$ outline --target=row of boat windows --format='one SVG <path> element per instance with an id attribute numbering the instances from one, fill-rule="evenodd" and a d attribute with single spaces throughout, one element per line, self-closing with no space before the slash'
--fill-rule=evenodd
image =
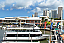
<path id="1" fill-rule="evenodd" d="M 43 34 L 29 34 L 31 35 L 27 34 L 7 34 L 6 37 L 30 37 L 28 36 L 33 37 L 43 36 L 41 35 Z"/>
<path id="2" fill-rule="evenodd" d="M 37 30 L 9 30 L 9 32 L 13 31 L 18 32 L 41 32 Z"/>
<path id="3" fill-rule="evenodd" d="M 19 41 L 15 40 L 17 41 L 7 41 L 10 42 L 31 42 L 30 40 L 28 41 L 23 41 L 25 40 Z M 39 42 L 37 41 L 36 41 L 32 40 L 32 42 Z M 5 42 L 6 42 L 6 41 L 5 40 Z"/>

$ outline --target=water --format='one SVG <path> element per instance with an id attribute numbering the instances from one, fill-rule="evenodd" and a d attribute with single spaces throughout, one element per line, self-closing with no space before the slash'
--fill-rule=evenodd
<path id="1" fill-rule="evenodd" d="M 2 43 L 1 40 L 3 40 L 3 38 L 4 30 L 2 30 L 0 29 L 0 43 Z M 40 41 L 40 43 L 48 43 L 48 41 L 47 40 L 44 40 Z"/>

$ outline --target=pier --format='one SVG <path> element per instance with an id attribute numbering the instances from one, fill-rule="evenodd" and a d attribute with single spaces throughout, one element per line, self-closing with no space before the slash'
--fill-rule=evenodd
<path id="1" fill-rule="evenodd" d="M 48 39 L 49 43 L 54 43 L 52 42 L 57 43 L 62 43 L 62 40 L 59 40 L 58 34 L 56 34 L 56 30 L 50 30 L 49 28 L 43 29 L 45 28 L 40 28 L 40 30 L 51 31 L 51 35 L 49 34 L 42 34 L 42 37 L 47 37 L 48 38 L 49 36 L 49 41 Z M 54 39 L 51 37 L 55 37 L 56 40 L 52 40 Z M 54 32 L 53 36 L 52 33 L 52 32 Z"/>

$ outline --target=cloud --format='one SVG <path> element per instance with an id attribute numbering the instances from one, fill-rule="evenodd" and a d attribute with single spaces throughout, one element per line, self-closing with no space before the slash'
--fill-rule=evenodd
<path id="1" fill-rule="evenodd" d="M 26 8 L 24 9 L 28 8 L 26 9 L 31 9 L 30 6 L 32 5 L 33 6 L 37 1 L 38 3 L 44 0 L 4 0 L 6 1 L 1 1 L 0 4 L 0 8 L 7 6 L 11 6 L 12 4 L 12 8 L 13 8 L 17 9 L 15 8 L 19 9 Z"/>
<path id="2" fill-rule="evenodd" d="M 15 6 L 15 4 L 12 5 Z"/>
<path id="3" fill-rule="evenodd" d="M 34 12 L 33 13 L 37 12 L 39 16 L 42 15 L 43 15 L 42 10 L 41 8 L 37 7 L 36 8 L 30 11 L 30 12 Z"/>
<path id="4" fill-rule="evenodd" d="M 5 10 L 10 10 L 8 9 L 7 9 Z"/>
<path id="5" fill-rule="evenodd" d="M 19 7 L 16 9 L 23 9 L 23 7 Z"/>
<path id="6" fill-rule="evenodd" d="M 46 8 L 51 9 L 55 9 L 60 6 L 64 6 L 62 5 L 62 1 L 60 0 L 47 0 L 46 2 L 42 2 L 39 4 L 37 5 L 41 8 Z"/>
<path id="7" fill-rule="evenodd" d="M 37 7 L 34 9 L 30 11 L 35 13 L 36 12 L 41 12 L 41 8 Z"/>
<path id="8" fill-rule="evenodd" d="M 31 13 L 29 11 L 26 13 Z"/>
<path id="9" fill-rule="evenodd" d="M 10 10 L 13 10 L 13 8 L 10 8 Z"/>
<path id="10" fill-rule="evenodd" d="M 51 10 L 51 9 L 57 9 L 58 6 L 63 6 L 64 7 L 63 3 L 64 4 L 64 0 L 5 0 L 5 1 L 0 1 L 0 8 L 3 8 L 8 6 L 11 7 L 12 9 L 9 10 L 12 10 L 12 9 L 23 9 L 24 8 L 24 9 L 32 9 L 32 12 L 35 12 L 35 10 L 37 9 L 38 11 L 37 12 L 41 11 L 41 10 L 46 9 L 46 8 Z M 35 7 L 36 9 L 31 8 L 31 6 Z M 35 5 L 35 2 L 37 5 Z M 40 7 L 38 8 L 38 7 Z M 39 8 L 41 8 L 39 9 Z M 38 4 L 37 3 L 38 3 Z M 39 10 L 38 9 L 39 9 Z M 41 10 L 40 9 L 41 9 Z"/>
<path id="11" fill-rule="evenodd" d="M 3 7 L 2 10 L 5 10 Z"/>

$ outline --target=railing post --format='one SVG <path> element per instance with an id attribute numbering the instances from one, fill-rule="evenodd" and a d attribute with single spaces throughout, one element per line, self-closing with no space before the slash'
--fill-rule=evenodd
<path id="1" fill-rule="evenodd" d="M 32 36 L 31 38 L 31 43 L 32 41 Z"/>

